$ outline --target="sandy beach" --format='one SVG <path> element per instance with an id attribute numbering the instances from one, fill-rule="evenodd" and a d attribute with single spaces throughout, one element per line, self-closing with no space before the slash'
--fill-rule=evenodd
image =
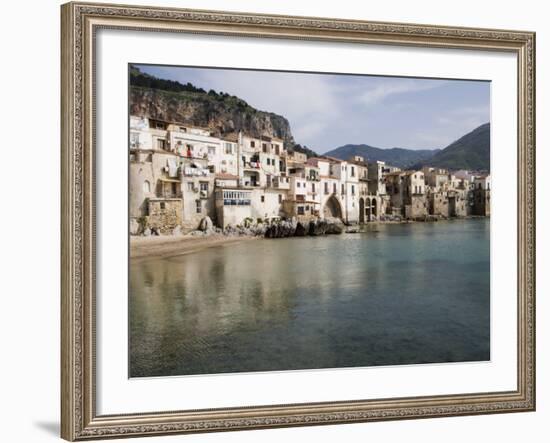
<path id="1" fill-rule="evenodd" d="M 142 259 L 156 257 L 168 257 L 192 253 L 211 247 L 220 246 L 245 241 L 253 240 L 262 237 L 246 236 L 227 236 L 223 235 L 195 236 L 186 235 L 184 236 L 162 236 L 140 237 L 130 237 L 130 259 Z"/>

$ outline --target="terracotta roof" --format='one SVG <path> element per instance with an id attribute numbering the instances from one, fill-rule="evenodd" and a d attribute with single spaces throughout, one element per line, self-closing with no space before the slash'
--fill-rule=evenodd
<path id="1" fill-rule="evenodd" d="M 327 159 L 333 162 L 340 163 L 344 162 L 343 161 L 343 160 L 333 157 L 328 156 L 324 156 L 324 159 Z"/>

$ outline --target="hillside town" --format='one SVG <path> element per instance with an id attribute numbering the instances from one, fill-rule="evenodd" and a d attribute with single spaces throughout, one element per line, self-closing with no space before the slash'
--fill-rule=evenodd
<path id="1" fill-rule="evenodd" d="M 425 221 L 460 217 L 490 216 L 490 174 L 462 170 L 452 171 L 426 166 L 416 170 L 405 170 L 377 161 L 372 162 L 358 155 L 346 160 L 323 156 L 308 158 L 305 154 L 287 149 L 282 139 L 271 137 L 255 137 L 241 132 L 215 138 L 210 130 L 177 123 L 130 116 L 129 175 L 129 199 L 130 233 L 136 235 L 187 233 L 195 230 L 207 219 L 220 229 L 249 222 L 272 223 L 286 218 L 305 222 L 322 219 L 339 219 L 346 225 L 376 222 Z"/>

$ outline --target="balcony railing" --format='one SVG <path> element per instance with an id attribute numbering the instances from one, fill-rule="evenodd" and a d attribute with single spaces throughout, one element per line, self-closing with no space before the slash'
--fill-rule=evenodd
<path id="1" fill-rule="evenodd" d="M 182 198 L 182 192 L 180 191 L 175 192 L 169 191 L 162 191 L 157 193 L 157 198 L 166 199 L 177 199 Z"/>
<path id="2" fill-rule="evenodd" d="M 290 189 L 290 183 L 285 180 L 282 179 L 282 178 L 276 177 L 278 178 L 273 178 L 271 182 L 271 187 L 279 189 Z"/>

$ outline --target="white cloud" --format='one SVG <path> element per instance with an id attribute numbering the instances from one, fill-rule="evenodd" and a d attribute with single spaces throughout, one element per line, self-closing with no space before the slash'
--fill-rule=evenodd
<path id="1" fill-rule="evenodd" d="M 358 96 L 358 101 L 368 106 L 380 103 L 390 96 L 399 94 L 429 90 L 442 86 L 447 83 L 444 81 L 436 81 L 395 79 L 385 79 L 372 87 L 365 92 Z"/>
<path id="2" fill-rule="evenodd" d="M 297 142 L 303 141 L 300 143 L 304 144 L 304 140 L 313 139 L 323 133 L 326 128 L 325 124 L 319 121 L 310 121 L 300 125 L 295 125 L 293 129 L 293 134 Z"/>

